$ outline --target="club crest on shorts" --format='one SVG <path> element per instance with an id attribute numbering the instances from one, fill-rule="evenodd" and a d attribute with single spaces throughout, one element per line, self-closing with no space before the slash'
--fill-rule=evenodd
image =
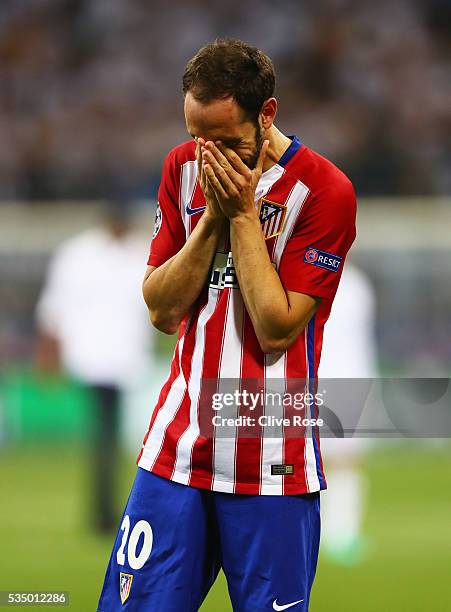
<path id="1" fill-rule="evenodd" d="M 268 200 L 263 197 L 260 202 L 258 213 L 265 241 L 282 233 L 284 226 L 287 209 L 287 205 L 282 205 Z"/>
<path id="2" fill-rule="evenodd" d="M 130 593 L 133 579 L 133 576 L 134 575 L 120 572 L 120 597 L 123 605 L 128 598 Z"/>

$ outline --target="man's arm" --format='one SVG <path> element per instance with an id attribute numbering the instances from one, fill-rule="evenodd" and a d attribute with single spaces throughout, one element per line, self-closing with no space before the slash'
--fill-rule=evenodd
<path id="1" fill-rule="evenodd" d="M 271 263 L 255 209 L 249 214 L 240 215 L 230 220 L 232 253 L 236 272 L 245 304 L 261 347 L 264 352 L 285 351 L 294 342 L 316 311 L 321 299 L 292 291 L 285 291 L 278 274 Z"/>
<path id="2" fill-rule="evenodd" d="M 198 297 L 207 280 L 214 255 L 225 224 L 225 218 L 219 207 L 213 192 L 208 187 L 201 163 L 200 142 L 195 149 L 198 163 L 198 177 L 206 199 L 206 208 L 193 231 L 181 249 L 160 266 L 148 266 L 143 283 L 143 296 L 148 307 L 152 324 L 161 331 L 168 334 L 176 333 L 181 321 Z"/>
<path id="3" fill-rule="evenodd" d="M 53 336 L 43 330 L 39 330 L 35 341 L 34 362 L 35 370 L 40 374 L 55 376 L 59 375 L 61 372 L 61 353 L 59 341 Z"/>
<path id="4" fill-rule="evenodd" d="M 230 221 L 231 243 L 235 269 L 245 304 L 261 347 L 264 352 L 273 352 L 284 351 L 295 341 L 299 334 L 306 326 L 320 304 L 320 299 L 301 293 L 285 291 L 278 274 L 271 263 L 255 208 L 254 199 L 255 189 L 261 174 L 268 141 L 264 142 L 255 170 L 250 171 L 235 152 L 217 143 L 208 142 L 203 148 L 204 171 L 215 192 L 222 209 Z"/>
<path id="5" fill-rule="evenodd" d="M 198 297 L 207 280 L 211 265 L 223 226 L 223 220 L 213 217 L 206 210 L 183 247 L 179 252 L 159 267 L 148 266 L 143 284 L 143 296 L 148 307 L 152 324 L 161 331 L 168 334 L 176 333 L 181 321 Z"/>

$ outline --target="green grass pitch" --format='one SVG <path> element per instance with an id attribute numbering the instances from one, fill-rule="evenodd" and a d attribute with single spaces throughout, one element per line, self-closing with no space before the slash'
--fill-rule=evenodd
<path id="1" fill-rule="evenodd" d="M 432 445 L 409 442 L 391 445 L 372 452 L 366 460 L 371 489 L 365 529 L 373 553 L 366 562 L 356 567 L 337 567 L 320 558 L 310 609 L 315 612 L 451 612 L 451 445 Z M 1 518 L 0 590 L 65 590 L 71 592 L 69 609 L 82 612 L 94 611 L 114 538 L 95 535 L 88 529 L 87 472 L 87 453 L 80 447 L 30 446 L 0 450 Z M 226 612 L 231 610 L 224 578 L 220 575 L 201 612 Z M 133 457 L 124 456 L 121 461 L 123 468 L 120 476 L 121 486 L 119 507 L 125 503 L 135 470 Z"/>

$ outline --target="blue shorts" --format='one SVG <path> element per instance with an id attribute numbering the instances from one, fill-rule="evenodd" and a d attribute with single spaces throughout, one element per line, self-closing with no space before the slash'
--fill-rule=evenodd
<path id="1" fill-rule="evenodd" d="M 320 532 L 319 493 L 293 496 L 255 496 L 220 493 L 190 487 L 170 481 L 139 468 L 121 521 L 107 570 L 98 609 L 103 612 L 125 611 L 148 612 L 194 612 L 198 610 L 214 581 L 220 568 L 224 570 L 234 611 L 241 612 L 280 610 L 303 612 L 308 610 L 310 593 L 316 569 Z"/>

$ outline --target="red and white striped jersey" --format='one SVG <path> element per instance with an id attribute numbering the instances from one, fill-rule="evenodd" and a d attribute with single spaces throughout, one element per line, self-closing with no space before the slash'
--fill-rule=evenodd
<path id="1" fill-rule="evenodd" d="M 255 200 L 269 255 L 285 289 L 322 298 L 319 308 L 307 327 L 285 352 L 266 354 L 261 349 L 243 300 L 234 270 L 228 231 L 220 242 L 212 266 L 210 278 L 193 307 L 181 324 L 169 376 L 160 393 L 137 462 L 139 466 L 161 476 L 190 486 L 238 494 L 289 495 L 313 492 L 326 488 L 317 427 L 309 427 L 299 435 L 293 435 L 291 427 L 281 427 L 276 437 L 271 428 L 257 427 L 258 435 L 248 435 L 249 428 L 229 427 L 227 435 L 222 435 L 217 426 L 205 427 L 205 421 L 213 412 L 202 390 L 203 381 L 217 381 L 216 389 L 229 388 L 231 379 L 244 387 L 249 380 L 254 387 L 260 380 L 265 388 L 287 391 L 292 380 L 306 379 L 308 388 L 316 377 L 321 353 L 323 331 L 339 282 L 345 257 L 355 237 L 356 200 L 351 182 L 337 167 L 292 137 L 292 143 L 277 164 L 262 174 L 256 189 Z M 206 204 L 197 177 L 194 140 L 174 148 L 166 157 L 158 197 L 159 203 L 148 265 L 160 266 L 181 249 L 201 216 Z M 282 404 L 279 408 L 282 416 L 285 408 Z"/>

